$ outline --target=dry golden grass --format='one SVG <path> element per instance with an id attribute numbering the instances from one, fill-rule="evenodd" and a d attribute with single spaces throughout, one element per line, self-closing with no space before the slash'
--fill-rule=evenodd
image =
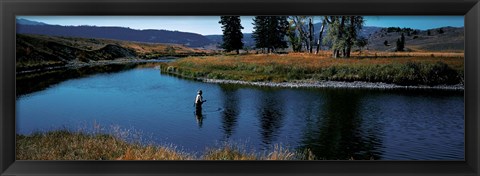
<path id="1" fill-rule="evenodd" d="M 252 152 L 250 153 L 247 152 L 238 148 L 228 145 L 225 146 L 220 148 L 211 149 L 207 149 L 207 151 L 203 157 L 203 159 L 208 160 L 256 160 L 257 158 L 256 154 Z"/>
<path id="2" fill-rule="evenodd" d="M 166 146 L 148 145 L 143 145 L 136 143 L 128 143 L 114 136 L 102 134 L 95 134 L 91 135 L 77 132 L 59 131 L 54 131 L 46 133 L 39 133 L 29 136 L 17 135 L 16 140 L 16 156 L 17 160 L 314 160 L 315 156 L 309 151 L 301 153 L 293 151 L 276 144 L 273 151 L 263 154 L 259 154 L 252 151 L 248 152 L 237 145 L 229 144 L 226 143 L 219 147 L 206 149 L 206 151 L 200 156 L 180 151 L 173 145 Z"/>
<path id="3" fill-rule="evenodd" d="M 342 59 L 344 58 L 332 58 L 323 54 L 319 55 L 309 54 L 304 54 L 292 53 L 294 54 L 276 55 L 261 54 L 251 55 L 227 56 L 192 57 L 189 57 L 172 63 L 173 66 L 188 65 L 194 68 L 199 68 L 211 66 L 230 68 L 236 67 L 242 64 L 249 64 L 263 66 L 274 64 L 286 66 L 290 66 L 303 67 L 313 69 L 319 69 L 336 65 L 381 65 L 397 63 L 403 64 L 408 62 L 412 62 L 435 63 L 440 61 L 456 68 L 463 68 L 464 61 L 463 54 L 459 55 L 456 53 L 446 53 L 431 58 L 431 54 L 423 53 L 414 53 L 415 56 L 407 57 L 401 56 L 401 54 L 391 54 L 387 57 L 383 56 L 375 58 L 371 58 L 357 57 L 354 53 L 353 58 Z"/>
<path id="4" fill-rule="evenodd" d="M 211 50 L 207 50 L 197 49 L 191 48 L 176 44 L 154 44 L 144 43 L 134 42 L 118 41 L 117 43 L 122 46 L 128 48 L 134 49 L 137 53 L 141 54 L 158 53 L 165 53 L 169 47 L 174 49 L 175 53 L 178 54 L 199 53 L 210 53 L 214 52 Z"/>
<path id="5" fill-rule="evenodd" d="M 181 152 L 176 151 L 172 148 L 151 146 L 142 146 L 138 144 L 130 144 L 113 136 L 105 135 L 89 135 L 78 133 L 73 133 L 65 131 L 55 131 L 44 134 L 37 134 L 30 136 L 17 135 L 16 150 L 16 156 L 18 160 L 184 160 L 193 159 L 193 158 Z"/>
<path id="6" fill-rule="evenodd" d="M 426 84 L 430 85 L 443 84 L 455 84 L 463 82 L 464 59 L 462 53 L 424 53 L 420 52 L 414 53 L 380 53 L 376 56 L 368 54 L 364 56 L 359 53 L 353 53 L 352 58 L 331 58 L 329 51 L 323 51 L 319 55 L 299 53 L 285 54 L 258 54 L 207 56 L 201 57 L 189 57 L 182 59 L 163 65 L 162 71 L 179 75 L 186 77 L 197 78 L 230 79 L 248 81 L 267 81 L 280 82 L 296 80 L 314 79 L 348 81 L 370 81 L 377 82 L 398 83 L 403 85 L 418 84 Z M 382 72 L 382 74 L 376 76 L 377 72 Z M 385 56 L 377 56 L 380 54 Z"/>
<path id="7" fill-rule="evenodd" d="M 160 55 L 169 54 L 184 55 L 207 54 L 211 54 L 215 52 L 212 50 L 190 48 L 182 45 L 176 44 L 148 43 L 141 42 L 127 41 L 108 39 L 79 38 L 77 37 L 61 37 L 41 35 L 21 34 L 17 34 L 17 42 L 26 42 L 28 41 L 31 46 L 32 43 L 37 50 L 43 50 L 47 51 L 50 50 L 45 43 L 48 42 L 58 43 L 58 44 L 80 49 L 88 51 L 92 51 L 101 49 L 107 45 L 116 45 L 133 50 L 140 57 L 148 55 Z M 29 53 L 28 48 L 24 50 L 18 50 L 18 44 L 17 47 L 17 53 Z"/>
<path id="8" fill-rule="evenodd" d="M 278 144 L 274 145 L 273 150 L 267 153 L 262 154 L 258 154 L 253 151 L 249 152 L 242 148 L 234 145 L 228 144 L 223 144 L 225 145 L 219 148 L 208 149 L 206 153 L 201 157 L 205 160 L 315 160 L 315 156 L 308 149 L 307 152 L 301 153 L 294 151 L 292 151 Z"/>
<path id="9" fill-rule="evenodd" d="M 139 54 L 146 54 L 155 52 L 156 53 L 164 53 L 168 47 L 172 47 L 175 49 L 175 53 L 191 53 L 202 52 L 209 53 L 213 51 L 209 50 L 204 50 L 191 48 L 187 47 L 177 44 L 169 44 L 153 43 L 149 43 L 129 41 L 118 40 L 108 39 L 91 39 L 83 38 L 63 37 L 54 37 L 48 36 L 49 40 L 57 41 L 61 38 L 61 41 L 68 45 L 73 46 L 82 46 L 84 47 L 89 46 L 93 50 L 99 49 L 103 47 L 107 44 L 114 44 L 119 45 L 123 47 L 132 49 Z M 46 36 L 36 36 L 39 37 L 48 37 Z"/>
<path id="10" fill-rule="evenodd" d="M 147 146 L 141 147 L 143 146 L 128 147 L 125 152 L 124 154 L 117 158 L 115 159 L 118 160 L 192 160 L 195 158 L 187 154 L 176 151 L 172 146 L 172 148 L 162 147 L 153 146 L 149 145 L 151 146 Z"/>

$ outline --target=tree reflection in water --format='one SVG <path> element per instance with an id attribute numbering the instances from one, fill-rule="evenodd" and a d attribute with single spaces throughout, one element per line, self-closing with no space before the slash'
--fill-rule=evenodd
<path id="1" fill-rule="evenodd" d="M 220 87 L 222 94 L 224 109 L 224 110 L 221 115 L 222 119 L 222 128 L 224 132 L 224 137 L 225 139 L 229 139 L 232 135 L 237 124 L 237 119 L 239 114 L 239 110 L 238 104 L 239 102 L 239 98 L 237 94 L 238 89 L 237 86 L 233 85 L 225 84 L 221 84 Z"/>
<path id="2" fill-rule="evenodd" d="M 376 146 L 371 143 L 373 141 L 365 141 L 362 135 L 361 128 L 363 119 L 360 114 L 361 103 L 363 96 L 361 91 L 336 89 L 328 89 L 323 90 L 324 100 L 325 101 L 319 109 L 321 109 L 316 116 L 316 124 L 310 124 L 317 128 L 306 128 L 304 135 L 301 149 L 310 149 L 318 159 L 323 159 L 334 160 L 341 159 L 341 160 L 354 158 L 355 159 L 369 159 L 377 157 L 375 154 Z"/>

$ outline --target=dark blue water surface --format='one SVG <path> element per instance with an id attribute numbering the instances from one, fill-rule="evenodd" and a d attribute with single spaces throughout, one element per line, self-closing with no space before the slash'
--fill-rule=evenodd
<path id="1" fill-rule="evenodd" d="M 207 148 L 220 145 L 226 141 L 236 143 L 258 152 L 272 149 L 274 145 L 279 144 L 295 150 L 310 149 L 318 157 L 324 159 L 348 159 L 352 157 L 357 159 L 404 160 L 464 160 L 464 100 L 463 91 L 416 90 L 321 89 L 277 88 L 266 88 L 224 84 L 213 84 L 183 79 L 163 74 L 152 68 L 130 68 L 125 70 L 84 74 L 68 77 L 53 74 L 45 76 L 35 82 L 17 79 L 17 93 L 20 88 L 23 92 L 17 96 L 17 133 L 22 134 L 60 129 L 100 131 L 117 135 L 124 135 L 147 143 L 162 144 L 172 144 L 185 151 L 201 153 Z M 193 104 L 197 89 L 202 89 L 206 100 L 201 118 L 195 115 Z M 24 88 L 34 85 L 42 85 L 36 89 Z"/>

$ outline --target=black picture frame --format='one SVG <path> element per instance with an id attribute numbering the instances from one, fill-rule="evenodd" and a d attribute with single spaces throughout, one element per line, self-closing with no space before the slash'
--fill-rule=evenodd
<path id="1" fill-rule="evenodd" d="M 1 81 L 0 104 L 0 171 L 1 175 L 157 175 L 339 175 L 457 175 L 470 176 L 479 175 L 480 162 L 479 141 L 479 103 L 480 35 L 480 4 L 478 0 L 297 0 L 160 0 L 19 0 L 0 0 L 1 21 L 0 68 Z M 465 15 L 465 161 L 15 161 L 15 16 L 21 15 L 177 15 L 328 15 Z"/>

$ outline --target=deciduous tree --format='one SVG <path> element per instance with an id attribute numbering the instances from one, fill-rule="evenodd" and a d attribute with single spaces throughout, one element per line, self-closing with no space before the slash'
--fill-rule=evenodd
<path id="1" fill-rule="evenodd" d="M 308 27 L 307 22 L 308 17 L 306 16 L 291 16 L 290 18 L 293 23 L 291 24 L 293 24 L 295 28 L 299 38 L 304 44 L 306 51 L 310 51 L 311 44 L 309 40 L 309 29 L 306 27 Z"/>
<path id="2" fill-rule="evenodd" d="M 326 23 L 325 17 L 322 21 L 322 25 L 320 31 L 319 30 L 319 35 L 316 45 L 317 43 L 316 54 L 319 54 L 319 51 L 321 47 L 322 42 L 322 38 L 324 31 L 325 28 L 327 24 Z"/>
<path id="3" fill-rule="evenodd" d="M 327 35 L 325 40 L 329 40 L 332 44 L 332 57 L 336 58 L 341 57 L 350 57 L 351 49 L 357 37 L 358 31 L 363 27 L 364 20 L 362 16 L 325 16 L 325 20 L 326 20 L 329 26 L 327 31 Z"/>

